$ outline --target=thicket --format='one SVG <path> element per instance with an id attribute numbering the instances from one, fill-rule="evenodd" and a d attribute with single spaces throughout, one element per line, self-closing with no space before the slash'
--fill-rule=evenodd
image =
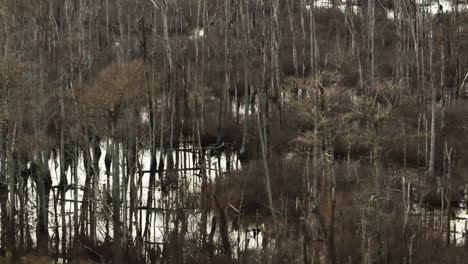
<path id="1" fill-rule="evenodd" d="M 431 13 L 428 6 L 405 0 L 381 1 L 332 1 L 326 9 L 308 1 L 116 0 L 3 0 L 0 6 L 0 120 L 0 262 L 29 263 L 33 261 L 85 263 L 466 263 L 466 230 L 456 230 L 457 215 L 466 209 L 466 177 L 468 173 L 468 103 L 468 18 L 466 6 L 453 0 L 453 9 Z M 161 226 L 155 226 L 157 216 L 161 218 Z M 163 237 L 154 239 L 159 229 Z M 82 186 L 78 175 L 85 175 Z"/>

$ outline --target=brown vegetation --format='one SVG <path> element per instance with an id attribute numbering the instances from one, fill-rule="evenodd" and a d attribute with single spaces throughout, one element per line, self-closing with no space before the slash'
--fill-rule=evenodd
<path id="1" fill-rule="evenodd" d="M 466 263 L 467 229 L 455 224 L 460 211 L 467 208 L 466 188 L 468 133 L 468 33 L 466 8 L 435 14 L 409 0 L 381 1 L 331 1 L 331 7 L 310 7 L 309 1 L 156 0 L 134 1 L 125 0 L 77 1 L 1 0 L 0 19 L 0 263 L 248 263 L 365 263 Z"/>

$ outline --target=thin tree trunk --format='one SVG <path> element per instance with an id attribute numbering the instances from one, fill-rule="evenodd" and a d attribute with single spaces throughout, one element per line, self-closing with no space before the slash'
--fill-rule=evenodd
<path id="1" fill-rule="evenodd" d="M 447 204 L 448 202 L 447 211 L 446 228 L 447 226 L 446 235 L 446 245 L 448 246 L 450 245 L 451 231 L 450 224 L 451 226 L 452 214 L 452 190 L 451 186 L 452 162 L 452 148 L 451 146 L 449 150 L 447 143 L 445 143 L 445 153 L 447 165 Z"/>
<path id="2" fill-rule="evenodd" d="M 432 93 L 431 108 L 431 137 L 430 148 L 429 171 L 429 175 L 431 179 L 434 179 L 434 173 L 435 151 L 435 147 L 436 131 L 435 127 L 436 117 L 436 87 L 433 82 L 432 65 L 433 41 L 433 37 L 432 24 L 431 27 L 429 39 L 429 57 L 430 81 L 430 85 Z"/>
<path id="3" fill-rule="evenodd" d="M 374 80 L 375 78 L 374 59 L 374 39 L 375 23 L 375 19 L 374 0 L 368 0 L 368 23 L 369 45 L 368 47 L 369 51 L 369 67 L 370 73 L 369 73 L 370 81 L 370 85 L 373 89 L 375 84 Z"/>
<path id="4" fill-rule="evenodd" d="M 0 209 L 2 213 L 0 214 L 1 220 L 1 235 L 0 244 L 3 249 L 7 245 L 8 215 L 7 211 L 8 189 L 8 185 L 6 182 L 7 178 L 6 155 L 6 150 L 8 147 L 6 140 L 7 136 L 7 124 L 4 122 L 0 122 L 0 150 L 1 148 L 0 155 Z"/>
<path id="5" fill-rule="evenodd" d="M 219 227 L 221 237 L 222 245 L 222 251 L 225 256 L 231 256 L 231 247 L 229 239 L 229 233 L 227 219 L 225 211 L 221 206 L 215 194 L 213 196 L 215 202 L 219 217 L 220 221 L 220 229 Z"/>
<path id="6" fill-rule="evenodd" d="M 120 166 L 119 162 L 120 162 L 119 154 L 120 150 L 119 146 L 119 142 L 117 141 L 115 129 L 116 125 L 115 117 L 112 121 L 112 155 L 113 159 L 112 182 L 113 223 L 113 263 L 119 264 L 123 262 L 122 256 L 123 256 L 122 248 L 123 244 L 122 238 L 120 210 Z"/>
<path id="7" fill-rule="evenodd" d="M 263 127 L 260 116 L 260 111 L 256 111 L 257 119 L 257 124 L 260 141 L 261 147 L 262 159 L 264 168 L 265 176 L 265 186 L 268 197 L 269 204 L 270 210 L 274 225 L 275 227 L 276 221 L 276 217 L 274 205 L 273 200 L 271 185 L 271 179 L 268 165 L 267 148 L 265 141 L 266 136 L 266 132 Z M 260 101 L 260 105 L 262 105 L 261 100 L 258 101 Z"/>
<path id="8" fill-rule="evenodd" d="M 329 173 L 330 177 L 329 182 L 329 196 L 330 216 L 330 220 L 328 233 L 327 246 L 328 259 L 331 264 L 336 264 L 337 262 L 336 250 L 335 241 L 335 218 L 336 198 L 335 194 L 336 182 L 335 170 L 334 165 L 335 167 L 334 154 L 334 141 L 330 132 L 329 139 L 329 152 L 330 150 L 329 159 Z"/>
<path id="9" fill-rule="evenodd" d="M 249 37 L 250 33 L 249 18 L 249 12 L 246 6 L 247 4 L 246 0 L 241 0 L 240 3 L 241 23 L 241 27 L 243 31 L 243 50 L 242 54 L 243 58 L 243 67 L 244 89 L 244 116 L 242 138 L 242 143 L 239 154 L 242 161 L 243 159 L 248 156 L 248 144 L 249 140 L 248 135 L 249 109 L 249 96 L 250 92 L 249 85 L 250 87 L 249 73 L 249 69 L 248 60 L 249 56 L 248 52 L 249 48 Z"/>
<path id="10" fill-rule="evenodd" d="M 11 251 L 14 257 L 16 257 L 16 224 L 15 217 L 17 213 L 16 208 L 16 175 L 15 171 L 16 169 L 14 163 L 13 152 L 15 147 L 16 129 L 16 123 L 14 122 L 9 123 L 10 128 L 9 135 L 10 137 L 9 144 L 7 147 L 7 159 L 9 179 L 9 201 L 10 205 L 9 210 L 9 218 L 8 235 L 9 239 L 7 248 Z"/>

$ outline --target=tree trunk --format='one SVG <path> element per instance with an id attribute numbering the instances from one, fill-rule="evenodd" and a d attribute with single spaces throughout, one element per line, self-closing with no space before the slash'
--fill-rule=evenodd
<path id="1" fill-rule="evenodd" d="M 9 239 L 7 248 L 11 251 L 14 257 L 16 257 L 16 222 L 15 220 L 17 212 L 16 209 L 16 180 L 17 182 L 15 170 L 16 172 L 14 161 L 13 152 L 15 147 L 16 127 L 16 123 L 13 122 L 9 124 L 9 135 L 10 137 L 9 144 L 7 144 L 7 159 L 9 179 L 9 201 L 10 205 L 9 210 L 9 216 L 8 235 Z"/>
<path id="2" fill-rule="evenodd" d="M 112 124 L 112 155 L 113 159 L 112 164 L 113 164 L 112 175 L 112 186 L 113 220 L 113 263 L 119 264 L 123 262 L 122 255 L 123 246 L 120 213 L 120 166 L 119 151 L 120 153 L 119 143 L 115 135 L 116 120 L 113 117 Z"/>
<path id="3" fill-rule="evenodd" d="M 329 183 L 329 191 L 328 189 L 329 194 L 330 218 L 328 234 L 327 245 L 327 250 L 329 263 L 333 264 L 337 264 L 336 248 L 335 243 L 335 218 L 336 198 L 335 193 L 336 181 L 335 170 L 334 165 L 335 167 L 334 154 L 334 144 L 331 133 L 330 132 L 329 139 L 329 152 L 330 150 L 329 159 L 329 178 L 330 176 Z"/>
<path id="4" fill-rule="evenodd" d="M 242 53 L 243 61 L 243 67 L 244 89 L 244 117 L 242 135 L 242 142 L 239 154 L 241 161 L 246 160 L 249 154 L 247 149 L 249 140 L 248 135 L 249 109 L 250 88 L 249 90 L 250 80 L 248 60 L 249 56 L 248 52 L 249 48 L 249 38 L 250 34 L 249 17 L 249 12 L 246 6 L 247 4 L 246 0 L 241 0 L 240 3 L 241 22 L 241 26 L 243 31 L 243 49 Z"/>
<path id="5" fill-rule="evenodd" d="M 435 126 L 436 118 L 436 87 L 433 81 L 432 66 L 433 40 L 433 36 L 432 25 L 431 27 L 429 39 L 429 56 L 430 80 L 430 85 L 432 94 L 431 107 L 431 135 L 430 148 L 429 171 L 429 175 L 431 179 L 434 179 L 434 170 L 435 164 L 434 166 L 435 158 L 435 148 L 436 130 Z"/>

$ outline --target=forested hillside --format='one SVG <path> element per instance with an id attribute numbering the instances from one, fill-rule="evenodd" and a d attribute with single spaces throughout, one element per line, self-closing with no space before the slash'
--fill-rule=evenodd
<path id="1" fill-rule="evenodd" d="M 468 4 L 462 0 L 146 0 L 0 0 L 0 263 L 232 263 L 371 264 L 468 263 L 468 184 Z"/>

